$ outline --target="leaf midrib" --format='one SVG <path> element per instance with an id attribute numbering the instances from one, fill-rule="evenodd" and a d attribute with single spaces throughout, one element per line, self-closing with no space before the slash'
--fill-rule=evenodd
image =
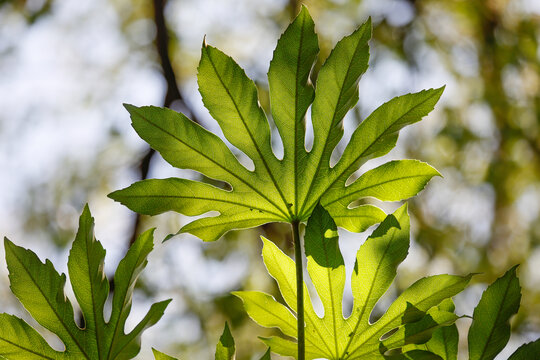
<path id="1" fill-rule="evenodd" d="M 286 213 L 274 202 L 264 194 L 246 180 L 228 169 L 197 149 L 191 146 L 177 137 L 172 133 L 161 127 L 144 116 L 139 112 L 139 116 L 151 125 L 157 128 L 170 136 L 174 139 L 181 143 L 185 146 L 202 156 L 206 159 L 234 177 L 247 186 L 264 199 L 269 203 L 273 205 L 276 209 L 284 215 L 285 219 L 288 219 Z"/>
<path id="2" fill-rule="evenodd" d="M 255 206 L 251 206 L 244 203 L 237 202 L 230 200 L 209 198 L 205 197 L 193 196 L 171 195 L 158 195 L 142 194 L 140 195 L 122 195 L 123 198 L 174 198 L 183 199 L 183 198 L 199 200 L 204 200 L 216 202 L 222 202 L 230 204 L 236 205 L 250 209 L 255 209 L 261 211 L 265 213 L 272 214 L 280 218 L 280 214 L 266 209 Z"/>
<path id="3" fill-rule="evenodd" d="M 299 89 L 301 85 L 299 81 L 300 62 L 304 40 L 304 28 L 306 20 L 306 17 L 302 17 L 302 22 L 300 34 L 299 47 L 296 64 L 295 83 L 296 83 L 295 92 L 295 110 L 294 133 L 295 144 L 294 148 L 294 207 L 298 213 L 298 173 L 299 175 L 298 166 L 299 166 L 298 159 L 298 150 L 299 144 L 296 144 L 298 137 L 298 120 L 299 122 L 298 113 Z M 309 71 L 308 73 L 308 80 L 309 78 Z"/>
<path id="4" fill-rule="evenodd" d="M 321 154 L 321 158 L 317 163 L 317 167 L 313 175 L 312 180 L 309 187 L 303 202 L 302 206 L 298 212 L 298 214 L 302 214 L 305 208 L 306 203 L 310 197 L 309 195 L 315 183 L 315 179 L 319 173 L 322 163 L 322 156 L 326 153 L 328 144 L 329 136 L 334 125 L 335 120 L 337 115 L 337 110 L 338 106 L 341 102 L 344 95 L 344 89 L 343 85 L 346 81 L 348 77 L 352 67 L 353 61 L 350 61 L 345 75 L 335 107 L 333 113 L 332 119 L 328 133 L 324 141 L 324 145 Z M 354 53 L 352 57 L 354 59 L 360 47 L 360 40 L 356 45 Z M 362 39 L 363 35 L 363 32 L 359 39 Z"/>
<path id="5" fill-rule="evenodd" d="M 283 202 L 284 207 L 288 209 L 289 215 L 288 213 L 289 218 L 287 220 L 292 219 L 293 215 L 290 208 L 287 206 L 287 202 L 283 193 L 281 189 L 277 183 L 272 172 L 269 167 L 265 157 L 264 157 L 247 124 L 243 114 L 240 110 L 234 98 L 225 84 L 212 59 L 210 55 L 207 50 L 208 55 L 208 59 L 217 77 L 233 104 L 242 122 L 242 123 L 250 138 L 250 139 L 254 146 L 260 159 L 274 186 L 278 192 Z M 272 204 L 287 216 L 283 211 L 284 210 L 278 208 L 277 204 L 271 202 Z"/>
<path id="6" fill-rule="evenodd" d="M 363 320 L 364 314 L 368 306 L 363 306 L 360 314 L 359 315 L 358 320 L 354 328 L 353 332 L 353 336 L 350 336 L 346 346 L 343 353 L 346 357 L 344 359 L 348 359 L 347 351 L 350 346 L 355 335 L 362 320 Z M 394 240 L 397 231 L 393 231 L 392 236 L 385 249 L 381 257 L 381 261 L 378 263 L 373 279 L 376 279 L 381 267 L 383 260 L 391 245 Z M 375 285 L 375 281 L 372 281 L 370 288 L 366 297 L 366 301 L 370 299 Z M 374 238 L 370 238 L 373 240 Z"/>
<path id="7" fill-rule="evenodd" d="M 83 221 L 84 226 L 83 230 L 84 230 L 85 237 L 86 257 L 88 269 L 88 273 L 90 282 L 90 287 L 92 302 L 92 307 L 94 311 L 94 324 L 96 332 L 96 343 L 97 349 L 98 359 L 101 359 L 101 336 L 100 336 L 103 332 L 101 326 L 98 325 L 98 310 L 99 310 L 96 306 L 97 301 L 96 300 L 94 288 L 94 284 L 92 280 L 91 265 L 89 256 L 90 252 L 89 246 L 90 248 L 91 243 L 89 243 L 87 238 L 88 234 L 87 223 Z"/>
<path id="8" fill-rule="evenodd" d="M 63 321 L 57 312 L 55 307 L 50 303 L 48 298 L 36 281 L 29 270 L 17 255 L 16 251 L 12 251 L 13 254 L 25 271 L 28 276 L 32 281 L 35 286 L 39 291 L 39 292 L 45 300 L 49 307 L 55 315 L 61 325 L 63 326 L 67 333 L 69 335 L 85 357 L 90 360 L 90 357 L 74 335 L 71 332 L 67 326 Z"/>
<path id="9" fill-rule="evenodd" d="M 143 259 L 147 256 L 144 253 L 144 249 L 142 249 L 138 255 L 136 263 L 135 261 L 136 266 L 133 267 L 130 276 L 129 280 L 126 287 L 126 290 L 122 296 L 122 305 L 118 313 L 118 317 L 114 325 L 114 330 L 110 347 L 108 352 L 107 359 L 110 359 L 112 350 L 119 339 L 117 335 L 119 330 L 119 326 L 121 321 L 122 315 L 126 305 L 126 300 L 128 297 L 128 292 L 132 283 L 133 283 L 137 280 L 132 277 L 135 271 L 145 260 L 141 261 L 141 255 Z M 124 329 L 121 329 L 123 333 Z M 127 345 L 126 343 L 124 347 Z"/>
<path id="10" fill-rule="evenodd" d="M 427 177 L 430 175 L 425 175 L 421 174 L 423 175 L 415 175 L 403 176 L 398 178 L 394 178 L 389 180 L 383 181 L 367 186 L 365 186 L 359 189 L 352 192 L 347 193 L 323 205 L 328 206 L 336 202 L 353 195 L 371 188 L 387 184 L 393 182 L 401 181 L 403 180 L 421 177 Z M 348 186 L 345 187 L 345 189 L 350 186 L 354 186 L 354 182 Z"/>
<path id="11" fill-rule="evenodd" d="M 332 271 L 330 266 L 324 266 L 326 270 L 327 280 L 329 284 L 329 288 L 331 303 L 332 312 L 331 310 L 334 337 L 335 355 L 338 356 L 338 352 L 337 323 L 336 311 L 339 311 L 334 301 L 334 293 L 332 283 L 332 277 L 331 275 Z M 323 236 L 323 245 L 326 262 L 326 264 L 330 264 L 330 259 L 329 261 L 327 242 L 324 241 L 324 234 Z"/>
<path id="12" fill-rule="evenodd" d="M 209 225 L 209 224 L 200 225 L 195 227 L 190 225 L 195 224 L 195 223 L 200 224 L 200 221 L 215 218 L 222 216 L 223 215 L 219 215 L 213 217 L 211 216 L 198 219 L 184 226 L 180 231 L 181 233 L 185 227 L 190 226 L 189 228 L 189 232 L 203 228 L 206 228 L 220 226 L 244 221 L 249 220 L 247 221 L 254 220 L 267 220 L 270 222 L 274 220 L 275 220 L 275 218 L 269 217 L 258 217 L 243 219 L 235 219 L 227 221 L 221 221 L 218 223 Z"/>
<path id="13" fill-rule="evenodd" d="M 19 344 L 13 342 L 4 338 L 0 338 L 0 341 L 2 341 L 12 345 L 13 346 L 28 352 L 42 357 L 43 358 L 52 360 L 56 360 L 56 358 L 49 357 L 49 356 L 38 353 L 29 348 L 24 347 Z M 60 353 L 64 355 L 66 353 Z"/>
<path id="14" fill-rule="evenodd" d="M 305 319 L 310 321 L 313 327 L 316 331 L 320 339 L 324 339 L 325 338 L 321 333 L 315 322 L 312 318 L 310 312 L 304 312 Z M 316 348 L 323 353 L 326 351 L 320 348 L 318 343 L 314 342 L 309 335 L 304 338 L 308 341 Z M 290 292 L 297 296 L 296 292 L 296 288 L 290 285 L 289 281 L 284 281 L 288 288 Z M 281 266 L 277 266 L 277 268 L 280 273 L 285 280 L 289 280 L 288 279 L 287 275 L 282 271 Z M 278 259 L 271 252 L 272 261 L 277 264 L 279 264 Z M 326 347 L 330 354 L 332 349 L 329 348 L 327 343 L 324 340 L 323 343 Z M 278 286 L 280 284 L 278 280 Z M 310 294 L 305 294 L 308 296 Z M 297 313 L 297 311 L 294 312 Z"/>
<path id="15" fill-rule="evenodd" d="M 364 344 L 378 334 L 378 332 L 388 324 L 393 322 L 395 320 L 400 317 L 401 313 L 396 316 L 392 318 L 387 320 L 385 324 L 379 326 L 377 330 L 376 327 L 375 329 L 377 322 L 372 325 L 372 327 L 368 328 L 369 331 L 370 329 L 373 333 L 368 337 L 354 350 L 349 354 L 349 358 L 352 354 L 354 354 L 359 350 L 361 349 L 360 345 Z M 429 299 L 435 295 L 436 295 L 441 292 L 443 292 L 448 288 L 444 288 L 434 293 L 431 293 L 429 296 L 414 304 L 412 305 L 420 305 L 424 302 L 429 300 Z M 364 355 L 373 352 L 373 350 L 371 351 L 365 352 L 360 354 L 360 355 Z M 454 286 L 457 284 L 453 284 L 450 286 Z"/>

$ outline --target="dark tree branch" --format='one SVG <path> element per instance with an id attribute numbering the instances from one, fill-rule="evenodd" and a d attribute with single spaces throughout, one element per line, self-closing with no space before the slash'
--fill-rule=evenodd
<path id="1" fill-rule="evenodd" d="M 194 122 L 200 123 L 191 109 L 185 101 L 176 81 L 176 76 L 170 59 L 169 50 L 169 32 L 165 18 L 165 9 L 167 0 L 153 0 L 154 14 L 154 20 L 156 27 L 156 33 L 155 46 L 159 56 L 163 75 L 166 81 L 167 87 L 166 95 L 163 104 L 164 107 L 170 107 L 174 103 L 183 109 L 187 110 L 188 114 Z M 138 173 L 140 181 L 146 179 L 150 170 L 151 162 L 155 154 L 155 150 L 149 147 L 145 152 L 138 165 Z M 130 237 L 129 245 L 133 244 L 140 232 L 141 222 L 141 216 L 136 214 Z"/>
<path id="2" fill-rule="evenodd" d="M 157 32 L 155 41 L 155 45 L 158 52 L 162 68 L 163 74 L 167 84 L 167 91 L 163 106 L 168 107 L 175 101 L 180 101 L 184 102 L 183 97 L 178 87 L 175 74 L 170 60 L 169 49 L 169 39 L 168 30 L 165 19 L 164 12 L 167 0 L 153 0 L 154 12 L 154 20 Z"/>

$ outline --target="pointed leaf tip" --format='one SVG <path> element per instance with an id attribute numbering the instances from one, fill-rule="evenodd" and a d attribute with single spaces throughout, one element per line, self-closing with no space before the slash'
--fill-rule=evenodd
<path id="1" fill-rule="evenodd" d="M 152 350 L 154 357 L 155 360 L 178 360 L 178 359 L 168 355 L 159 351 L 154 348 L 152 348 Z"/>
<path id="2" fill-rule="evenodd" d="M 235 344 L 227 322 L 226 321 L 223 332 L 216 347 L 215 360 L 233 360 L 235 356 Z"/>
<path id="3" fill-rule="evenodd" d="M 296 17 L 298 18 L 298 17 L 302 16 L 306 16 L 310 18 L 311 18 L 309 11 L 306 5 L 305 4 L 301 4 L 301 7 L 299 12 Z"/>
<path id="4" fill-rule="evenodd" d="M 131 114 L 135 109 L 137 109 L 139 108 L 134 105 L 126 103 L 123 103 L 123 107 Z"/>
<path id="5" fill-rule="evenodd" d="M 261 360 L 271 360 L 271 350 L 269 347 L 267 350 L 260 359 Z"/>
<path id="6" fill-rule="evenodd" d="M 82 214 L 88 214 L 92 213 L 90 211 L 89 205 L 87 202 L 84 206 Z"/>

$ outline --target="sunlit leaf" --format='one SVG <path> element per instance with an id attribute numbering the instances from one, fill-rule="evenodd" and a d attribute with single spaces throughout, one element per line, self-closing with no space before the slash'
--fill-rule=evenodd
<path id="1" fill-rule="evenodd" d="M 104 319 L 104 306 L 109 293 L 109 283 L 104 272 L 105 251 L 100 242 L 94 238 L 94 220 L 86 206 L 79 220 L 79 228 L 69 256 L 68 267 L 72 288 L 81 310 L 86 328 L 82 329 L 75 323 L 73 306 L 64 293 L 66 275 L 57 273 L 49 259 L 44 263 L 31 251 L 18 246 L 5 238 L 5 249 L 11 289 L 31 315 L 38 323 L 58 336 L 66 348 L 61 352 L 52 349 L 39 333 L 22 320 L 11 315 L 0 314 L 0 355 L 10 359 L 127 359 L 135 357 L 140 352 L 140 336 L 145 329 L 154 324 L 160 319 L 170 300 L 153 304 L 147 314 L 129 333 L 125 334 L 125 324 L 130 312 L 133 288 L 140 273 L 146 265 L 146 259 L 153 247 L 153 230 L 143 233 L 132 246 L 119 264 L 114 277 L 115 289 L 113 296 L 111 317 L 107 323 Z"/>
<path id="2" fill-rule="evenodd" d="M 243 166 L 229 147 L 217 136 L 173 110 L 148 106 L 142 107 L 127 105 L 134 129 L 173 166 L 183 169 L 191 169 L 228 184 L 231 189 L 222 189 L 206 183 L 178 178 L 143 180 L 108 196 L 142 214 L 156 215 L 168 211 L 175 211 L 191 217 L 217 210 L 218 215 L 200 218 L 184 226 L 179 232 L 188 232 L 208 241 L 216 240 L 229 230 L 253 227 L 270 222 L 306 221 L 319 201 L 329 211 L 339 226 L 359 232 L 384 219 L 385 213 L 373 204 L 350 208 L 354 201 L 367 197 L 374 197 L 384 201 L 398 201 L 416 195 L 438 171 L 422 162 L 408 160 L 391 162 L 365 173 L 350 185 L 346 181 L 368 160 L 385 154 L 394 147 L 401 127 L 418 122 L 431 111 L 444 90 L 432 89 L 397 97 L 380 106 L 358 126 L 337 163 L 330 168 L 332 154 L 343 135 L 343 118 L 358 101 L 358 81 L 368 67 L 371 24 L 370 19 L 350 35 L 339 41 L 319 72 L 315 90 L 310 81 L 310 74 L 318 52 L 318 42 L 308 10 L 304 7 L 279 40 L 268 73 L 272 117 L 284 147 L 283 159 L 278 159 L 273 152 L 270 126 L 266 116 L 259 104 L 256 86 L 235 61 L 218 49 L 204 43 L 198 70 L 198 85 L 204 104 L 221 128 L 226 139 L 253 161 L 253 172 Z M 313 146 L 309 152 L 305 145 L 305 116 L 310 105 L 314 134 Z"/>
<path id="3" fill-rule="evenodd" d="M 177 360 L 177 359 L 161 352 L 155 349 L 152 349 L 155 360 Z"/>
<path id="4" fill-rule="evenodd" d="M 235 348 L 235 343 L 227 323 L 226 323 L 222 334 L 216 347 L 215 360 L 233 360 L 235 356 L 236 349 Z"/>
<path id="5" fill-rule="evenodd" d="M 368 320 L 377 302 L 390 286 L 396 274 L 397 267 L 406 257 L 409 245 L 409 221 L 406 204 L 387 217 L 359 249 L 354 271 L 351 278 L 354 301 L 352 313 L 346 320 L 343 316 L 342 307 L 345 279 L 345 268 L 343 258 L 339 249 L 336 224 L 322 206 L 316 207 L 308 222 L 305 237 L 308 272 L 324 308 L 324 315 L 321 319 L 315 312 L 309 296 L 304 297 L 306 346 L 306 359 L 384 359 L 386 353 L 412 343 L 425 343 L 436 329 L 453 323 L 458 317 L 450 311 L 437 307 L 440 303 L 462 291 L 469 281 L 471 276 L 438 275 L 421 279 L 404 291 L 392 304 L 381 318 L 372 324 Z M 272 296 L 258 292 L 234 292 L 243 301 L 250 317 L 262 326 L 278 328 L 291 339 L 296 337 L 296 282 L 294 262 L 270 241 L 263 238 L 263 259 L 270 275 L 275 278 L 287 306 L 278 302 Z M 281 337 L 262 339 L 275 352 L 282 355 L 296 357 L 297 347 L 295 342 Z M 427 352 L 418 350 L 408 357 L 421 359 L 420 355 L 427 356 Z"/>
<path id="6" fill-rule="evenodd" d="M 483 294 L 481 299 L 473 314 L 473 320 L 468 334 L 469 356 L 469 360 L 492 360 L 506 345 L 510 336 L 510 317 L 518 312 L 521 296 L 521 289 L 516 273 L 517 265 L 511 269 L 502 277 L 489 286 Z"/>

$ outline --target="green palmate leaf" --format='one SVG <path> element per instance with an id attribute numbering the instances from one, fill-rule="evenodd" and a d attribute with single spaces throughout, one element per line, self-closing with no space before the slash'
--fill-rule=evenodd
<path id="1" fill-rule="evenodd" d="M 510 336 L 510 327 L 509 320 L 512 315 L 518 312 L 521 296 L 519 281 L 516 275 L 517 266 L 515 266 L 504 275 L 487 288 L 473 314 L 473 320 L 468 334 L 469 356 L 469 360 L 492 360 L 506 345 Z"/>
<path id="2" fill-rule="evenodd" d="M 345 266 L 339 249 L 336 224 L 322 206 L 316 206 L 308 222 L 305 238 L 308 272 L 324 308 L 324 315 L 321 319 L 315 312 L 309 296 L 304 297 L 306 346 L 306 359 L 384 359 L 386 352 L 390 356 L 392 349 L 398 349 L 412 343 L 425 343 L 437 328 L 453 323 L 457 317 L 452 312 L 436 306 L 442 301 L 453 296 L 462 290 L 470 280 L 470 276 L 465 277 L 442 275 L 423 278 L 404 291 L 393 303 L 382 317 L 373 324 L 368 321 L 374 306 L 391 284 L 396 274 L 397 267 L 406 257 L 409 245 L 409 220 L 405 204 L 392 214 L 388 216 L 360 248 L 351 281 L 354 300 L 352 313 L 346 320 L 342 313 L 342 300 L 345 281 Z M 244 301 L 248 314 L 259 324 L 266 327 L 277 327 L 288 337 L 296 338 L 296 289 L 295 267 L 293 261 L 271 242 L 263 238 L 263 258 L 270 275 L 276 279 L 281 293 L 288 307 L 279 303 L 271 296 L 260 292 L 246 291 L 234 293 Z M 297 343 L 280 337 L 262 339 L 275 352 L 283 355 L 296 357 Z M 435 358 L 426 351 L 415 349 L 413 353 L 401 358 Z"/>
<path id="3" fill-rule="evenodd" d="M 168 109 L 127 105 L 134 129 L 173 166 L 184 169 L 191 169 L 230 185 L 231 190 L 226 190 L 201 182 L 177 178 L 145 180 L 108 195 L 139 213 L 154 215 L 172 210 L 192 217 L 212 211 L 220 212 L 217 216 L 198 219 L 184 226 L 180 232 L 188 232 L 208 241 L 215 240 L 229 230 L 252 227 L 273 221 L 284 222 L 306 221 L 318 201 L 328 209 L 338 225 L 352 231 L 362 231 L 385 218 L 384 212 L 375 206 L 367 205 L 351 208 L 352 202 L 367 197 L 374 197 L 384 201 L 398 201 L 416 195 L 438 171 L 423 162 L 408 160 L 394 161 L 367 172 L 351 184 L 346 181 L 368 160 L 385 154 L 394 147 L 400 129 L 420 120 L 432 110 L 444 89 L 431 89 L 394 98 L 377 109 L 356 128 L 338 163 L 330 168 L 330 158 L 343 133 L 342 119 L 358 100 L 358 81 L 368 66 L 371 25 L 369 20 L 338 43 L 320 70 L 315 91 L 310 81 L 310 74 L 318 52 L 318 42 L 313 21 L 304 6 L 298 16 L 279 39 L 268 74 L 272 115 L 284 147 L 283 159 L 278 159 L 272 150 L 270 125 L 259 103 L 255 85 L 232 59 L 217 49 L 204 43 L 198 70 L 198 85 L 204 104 L 220 126 L 226 139 L 254 162 L 253 172 L 244 167 L 221 139 L 181 114 Z M 307 152 L 305 145 L 305 115 L 311 105 L 314 134 L 313 147 Z"/>
<path id="4" fill-rule="evenodd" d="M 84 318 L 85 329 L 81 329 L 75 322 L 73 306 L 63 292 L 67 276 L 58 274 L 49 260 L 44 263 L 31 251 L 18 246 L 5 238 L 5 249 L 11 287 L 12 291 L 37 322 L 58 336 L 65 346 L 65 351 L 61 352 L 53 350 L 38 332 L 21 319 L 7 314 L 0 314 L 0 355 L 10 359 L 127 359 L 135 357 L 140 349 L 140 335 L 146 328 L 156 323 L 161 317 L 170 300 L 163 301 L 152 305 L 147 314 L 131 332 L 125 334 L 125 324 L 131 308 L 131 298 L 135 282 L 139 274 L 146 265 L 146 259 L 153 247 L 153 230 L 147 231 L 138 238 L 118 266 L 114 278 L 115 288 L 111 316 L 107 323 L 104 319 L 104 306 L 109 293 L 109 284 L 104 272 L 104 263 L 105 251 L 100 242 L 94 238 L 94 221 L 87 206 L 79 219 L 79 228 L 69 256 L 68 267 L 71 284 Z"/>
<path id="5" fill-rule="evenodd" d="M 215 360 L 234 360 L 235 358 L 236 352 L 234 339 L 231 333 L 227 323 L 226 323 L 222 334 L 216 347 Z M 153 349 L 153 352 L 156 360 L 178 360 L 172 357 Z M 268 349 L 264 355 L 259 360 L 271 360 L 270 353 L 270 349 Z"/>

